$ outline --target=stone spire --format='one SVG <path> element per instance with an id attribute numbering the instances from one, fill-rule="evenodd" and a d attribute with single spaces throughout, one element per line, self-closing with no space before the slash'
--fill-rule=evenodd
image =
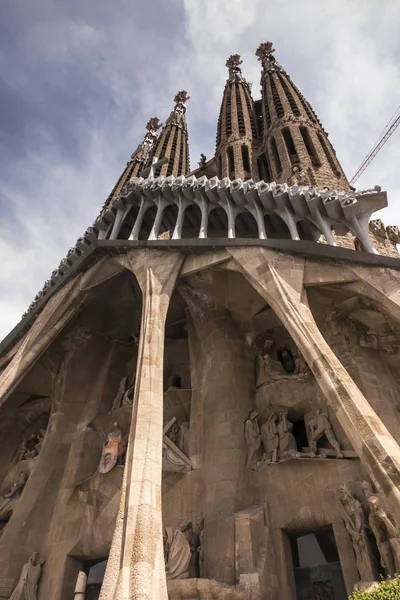
<path id="1" fill-rule="evenodd" d="M 242 75 L 241 68 L 242 61 L 239 55 L 235 54 L 230 56 L 226 63 L 229 73 L 225 87 L 218 122 L 216 148 L 217 173 L 220 178 L 227 177 L 231 179 L 240 178 L 244 180 L 252 178 L 258 178 L 254 155 L 253 144 L 257 137 L 256 119 L 253 99 L 251 95 L 251 86 Z"/>
<path id="2" fill-rule="evenodd" d="M 326 133 L 311 106 L 273 55 L 275 51 L 271 42 L 264 42 L 257 49 L 256 54 L 262 66 L 261 84 L 262 100 L 262 117 L 263 123 L 260 177 L 268 181 L 276 181 L 282 183 L 316 186 L 339 190 L 350 190 L 349 184 Z"/>
<path id="3" fill-rule="evenodd" d="M 185 90 L 182 90 L 177 93 L 174 99 L 175 105 L 173 110 L 168 118 L 157 142 L 153 149 L 152 156 L 157 156 L 158 158 L 167 157 L 169 162 L 156 170 L 156 176 L 161 175 L 165 176 L 174 175 L 174 176 L 185 175 L 189 172 L 189 158 L 188 135 L 186 119 L 186 103 L 190 98 Z"/>
<path id="4" fill-rule="evenodd" d="M 139 176 L 143 168 L 151 162 L 150 159 L 151 154 L 154 144 L 158 137 L 157 131 L 162 125 L 157 117 L 152 117 L 146 125 L 147 132 L 142 143 L 136 149 L 127 163 L 125 168 L 108 197 L 103 207 L 105 207 L 112 203 L 113 199 L 117 197 L 126 183 L 133 177 Z"/>

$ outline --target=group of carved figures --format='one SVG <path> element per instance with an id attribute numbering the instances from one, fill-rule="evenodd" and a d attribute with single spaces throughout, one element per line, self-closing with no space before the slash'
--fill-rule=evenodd
<path id="1" fill-rule="evenodd" d="M 43 442 L 46 431 L 45 429 L 40 429 L 39 433 L 33 433 L 23 440 L 23 441 L 17 452 L 16 456 L 15 465 L 23 460 L 29 460 L 35 458 L 39 455 Z"/>
<path id="2" fill-rule="evenodd" d="M 166 576 L 167 580 L 202 577 L 204 569 L 204 520 L 201 520 L 193 527 L 191 522 L 179 529 L 175 530 L 169 527 L 165 527 L 163 536 L 164 548 L 164 556 Z"/>
<path id="3" fill-rule="evenodd" d="M 284 346 L 277 352 L 279 360 L 274 359 L 271 352 L 274 341 L 266 339 L 264 343 L 262 351 L 258 355 L 258 365 L 257 369 L 258 373 L 256 383 L 258 388 L 266 384 L 283 379 L 301 381 L 307 381 L 311 376 L 311 372 L 305 360 L 301 355 L 293 356 L 292 351 Z"/>
<path id="4" fill-rule="evenodd" d="M 379 580 L 379 566 L 373 550 L 374 539 L 378 550 L 380 563 L 388 575 L 393 576 L 400 571 L 400 535 L 397 527 L 386 511 L 379 497 L 369 482 L 365 481 L 362 484 L 362 489 L 365 499 L 362 503 L 353 495 L 347 485 L 342 485 L 338 490 L 341 506 L 341 514 L 347 531 L 351 537 L 357 568 L 362 582 L 369 582 Z"/>
<path id="5" fill-rule="evenodd" d="M 310 448 L 299 450 L 295 437 L 292 432 L 293 424 L 288 418 L 288 411 L 283 411 L 277 416 L 273 412 L 261 426 L 257 419 L 259 413 L 255 410 L 251 410 L 245 422 L 244 431 L 247 449 L 246 467 L 253 469 L 268 465 L 289 458 L 311 458 L 326 457 L 326 450 L 318 448 L 318 443 L 324 435 L 332 447 L 337 458 L 343 457 L 339 444 L 333 432 L 328 413 L 318 409 L 308 424 L 308 436 Z"/>

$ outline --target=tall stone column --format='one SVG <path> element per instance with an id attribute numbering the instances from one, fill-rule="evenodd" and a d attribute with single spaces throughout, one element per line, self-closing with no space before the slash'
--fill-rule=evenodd
<path id="1" fill-rule="evenodd" d="M 297 344 L 334 412 L 358 455 L 364 467 L 376 485 L 383 493 L 395 520 L 400 522 L 400 448 L 322 336 L 316 324 L 307 302 L 306 292 L 303 286 L 304 268 L 304 259 L 264 249 L 230 249 L 239 269 L 253 286 L 270 305 Z"/>
<path id="2" fill-rule="evenodd" d="M 247 478 L 252 474 L 245 468 L 246 450 L 244 435 L 244 423 L 254 400 L 254 368 L 252 356 L 231 315 L 226 309 L 217 306 L 204 294 L 185 285 L 178 288 L 187 303 L 191 316 L 189 335 L 195 335 L 196 343 L 195 385 L 192 402 L 192 412 L 202 419 L 202 426 L 198 425 L 197 430 L 202 432 L 202 445 L 196 446 L 197 453 L 202 446 L 203 456 L 201 472 L 204 489 L 204 577 L 231 584 L 236 583 L 235 564 L 235 513 L 253 502 L 248 496 Z M 193 405 L 201 402 L 201 407 Z"/>
<path id="3" fill-rule="evenodd" d="M 143 308 L 132 419 L 119 510 L 106 572 L 99 600 L 168 600 L 164 564 L 161 504 L 163 406 L 163 367 L 165 322 L 169 303 L 184 256 L 177 252 L 164 252 L 156 250 L 133 250 L 117 260 L 136 275 L 143 294 Z"/>

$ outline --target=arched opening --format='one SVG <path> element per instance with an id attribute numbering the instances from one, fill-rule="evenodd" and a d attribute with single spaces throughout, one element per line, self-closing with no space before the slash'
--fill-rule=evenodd
<path id="1" fill-rule="evenodd" d="M 338 168 L 330 150 L 329 150 L 326 142 L 322 134 L 318 132 L 318 139 L 325 155 L 329 163 L 332 170 L 337 177 L 341 176 L 340 170 Z"/>
<path id="2" fill-rule="evenodd" d="M 133 205 L 130 210 L 126 216 L 123 222 L 119 233 L 117 239 L 128 239 L 133 229 L 139 210 L 139 205 Z"/>
<path id="3" fill-rule="evenodd" d="M 282 166 L 277 146 L 275 138 L 272 138 L 270 144 L 274 162 L 275 170 L 278 176 L 281 174 L 282 170 Z"/>
<path id="4" fill-rule="evenodd" d="M 233 147 L 231 146 L 227 148 L 228 171 L 228 175 L 230 179 L 235 179 L 235 169 L 234 154 Z"/>
<path id="5" fill-rule="evenodd" d="M 272 180 L 271 172 L 268 160 L 266 154 L 262 154 L 257 158 L 257 162 L 260 180 L 262 180 L 266 182 L 267 183 L 271 182 Z"/>
<path id="6" fill-rule="evenodd" d="M 300 127 L 299 129 L 305 146 L 308 154 L 311 159 L 313 166 L 317 167 L 321 166 L 321 162 L 317 153 L 309 132 L 306 127 Z"/>
<path id="7" fill-rule="evenodd" d="M 244 171 L 244 179 L 247 180 L 251 178 L 250 167 L 249 150 L 248 148 L 244 143 L 241 147 L 242 158 L 242 162 Z"/>
<path id="8" fill-rule="evenodd" d="M 317 227 L 307 220 L 297 221 L 297 229 L 299 236 L 301 240 L 308 240 L 317 241 L 321 234 Z"/>
<path id="9" fill-rule="evenodd" d="M 288 227 L 281 217 L 275 214 L 271 213 L 264 216 L 264 221 L 267 237 L 273 239 L 291 239 L 290 231 Z"/>
<path id="10" fill-rule="evenodd" d="M 236 237 L 239 238 L 258 238 L 259 234 L 256 220 L 250 212 L 246 211 L 239 214 L 236 219 L 235 225 Z"/>
<path id="11" fill-rule="evenodd" d="M 139 238 L 137 239 L 143 240 L 147 240 L 149 236 L 153 226 L 157 211 L 156 205 L 152 204 L 147 210 L 145 214 L 139 234 Z"/>
<path id="12" fill-rule="evenodd" d="M 176 204 L 171 204 L 165 208 L 162 219 L 160 229 L 158 233 L 158 237 L 163 236 L 164 239 L 169 239 L 169 237 L 172 237 L 175 226 L 178 213 L 178 208 Z"/>
<path id="13" fill-rule="evenodd" d="M 197 204 L 191 204 L 185 211 L 184 219 L 182 229 L 182 238 L 197 238 L 199 235 L 200 226 L 201 222 L 201 210 Z"/>
<path id="14" fill-rule="evenodd" d="M 224 209 L 220 206 L 217 206 L 210 211 L 208 222 L 208 238 L 227 238 L 228 232 L 228 221 L 226 213 Z"/>
<path id="15" fill-rule="evenodd" d="M 282 133 L 285 144 L 289 157 L 291 164 L 298 162 L 298 157 L 292 135 L 289 128 L 287 127 L 286 127 L 282 129 Z"/>

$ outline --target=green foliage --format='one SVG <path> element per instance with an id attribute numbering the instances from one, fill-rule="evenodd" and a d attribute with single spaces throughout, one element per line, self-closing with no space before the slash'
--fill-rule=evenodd
<path id="1" fill-rule="evenodd" d="M 393 579 L 388 579 L 381 582 L 377 588 L 370 592 L 355 591 L 349 598 L 349 600 L 400 600 L 400 577 L 397 576 Z"/>

